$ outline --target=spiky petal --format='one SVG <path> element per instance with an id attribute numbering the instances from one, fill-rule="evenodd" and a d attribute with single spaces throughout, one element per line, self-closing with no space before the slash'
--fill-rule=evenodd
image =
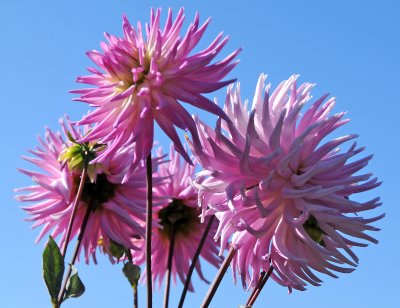
<path id="1" fill-rule="evenodd" d="M 133 242 L 138 238 L 144 237 L 144 230 L 141 224 L 144 220 L 146 188 L 145 167 L 140 164 L 134 171 L 134 175 L 126 184 L 121 184 L 123 167 L 121 167 L 121 161 L 132 148 L 124 148 L 119 150 L 112 160 L 108 161 L 98 169 L 95 182 L 86 181 L 72 229 L 71 239 L 78 234 L 87 208 L 91 207 L 91 212 L 82 243 L 81 248 L 84 254 L 87 263 L 91 255 L 96 263 L 96 249 L 100 248 L 108 253 L 112 241 L 131 249 L 137 249 Z M 36 157 L 26 157 L 24 158 L 43 171 L 32 171 L 23 169 L 19 170 L 33 179 L 34 185 L 17 189 L 18 194 L 15 198 L 19 201 L 32 203 L 22 208 L 29 214 L 27 221 L 34 221 L 33 227 L 43 227 L 36 241 L 40 241 L 46 233 L 50 233 L 54 238 L 60 236 L 60 248 L 64 245 L 67 228 L 80 179 L 81 171 L 69 168 L 67 164 L 60 159 L 68 148 L 73 147 L 74 143 L 70 139 L 78 140 L 90 129 L 86 126 L 81 130 L 73 126 L 67 117 L 66 121 L 61 120 L 61 127 L 64 134 L 46 128 L 45 139 L 39 138 L 40 145 L 34 150 L 29 151 Z M 154 184 L 158 185 L 159 181 L 156 177 Z M 155 168 L 158 163 L 158 159 L 154 160 Z"/>
<path id="2" fill-rule="evenodd" d="M 233 80 L 221 81 L 236 65 L 238 61 L 233 61 L 240 50 L 234 52 L 218 62 L 211 63 L 228 41 L 228 37 L 223 38 L 222 32 L 205 50 L 191 54 L 203 35 L 211 19 L 200 26 L 198 13 L 184 36 L 180 37 L 184 19 L 184 10 L 180 9 L 175 20 L 172 20 L 172 10 L 168 11 L 166 23 L 163 30 L 160 26 L 161 11 L 159 8 L 155 13 L 152 9 L 150 22 L 146 27 L 145 36 L 142 32 L 142 25 L 138 23 L 137 28 L 133 27 L 124 15 L 123 20 L 123 38 L 106 34 L 107 43 L 101 43 L 102 52 L 94 51 L 88 52 L 88 56 L 101 69 L 89 68 L 91 75 L 79 77 L 77 82 L 93 85 L 93 88 L 81 89 L 71 91 L 82 95 L 77 99 L 96 107 L 78 123 L 83 124 L 95 124 L 93 129 L 83 140 L 102 139 L 102 142 L 112 142 L 109 149 L 97 158 L 98 163 L 110 156 L 124 143 L 136 143 L 135 154 L 126 164 L 132 166 L 127 172 L 127 178 L 141 159 L 145 159 L 150 152 L 153 144 L 153 125 L 154 119 L 173 142 L 177 151 L 190 163 L 190 158 L 184 149 L 175 128 L 189 130 L 196 143 L 198 139 L 194 123 L 189 113 L 182 107 L 178 101 L 184 102 L 227 119 L 224 111 L 203 95 L 230 84 Z"/>
<path id="3" fill-rule="evenodd" d="M 314 272 L 320 272 L 337 278 L 335 272 L 352 272 L 359 260 L 350 247 L 368 245 L 362 241 L 378 242 L 364 231 L 379 230 L 369 224 L 384 217 L 364 218 L 359 213 L 379 207 L 379 197 L 363 202 L 353 196 L 381 185 L 371 174 L 361 172 L 372 156 L 357 158 L 364 149 L 354 144 L 344 151 L 338 149 L 342 144 L 358 136 L 348 135 L 327 141 L 328 134 L 347 123 L 343 113 L 330 114 L 335 102 L 335 98 L 326 99 L 327 95 L 317 100 L 301 115 L 300 111 L 311 98 L 310 92 L 313 85 L 308 83 L 297 86 L 295 75 L 284 81 L 271 93 L 269 85 L 265 86 L 266 75 L 261 75 L 258 81 L 251 109 L 241 101 L 239 85 L 229 87 L 224 109 L 232 123 L 220 119 L 215 130 L 196 119 L 202 147 L 191 144 L 196 157 L 205 170 L 198 173 L 194 182 L 199 191 L 199 203 L 202 207 L 204 215 L 215 213 L 220 220 L 217 236 L 223 249 L 230 240 L 237 251 L 232 264 L 235 276 L 239 274 L 244 287 L 254 288 L 261 270 L 266 271 L 273 265 L 273 279 L 283 286 L 303 290 L 307 284 L 320 285 L 321 281 Z"/>
<path id="4" fill-rule="evenodd" d="M 197 193 L 191 184 L 192 178 L 194 174 L 195 166 L 181 160 L 179 156 L 171 146 L 169 162 L 160 165 L 158 173 L 160 177 L 170 179 L 154 189 L 154 197 L 160 201 L 160 205 L 154 208 L 154 220 L 159 223 L 153 227 L 152 243 L 152 274 L 154 285 L 157 280 L 160 286 L 167 271 L 167 265 L 168 253 L 170 242 L 170 235 L 173 227 L 175 234 L 175 240 L 172 264 L 172 276 L 175 282 L 177 277 L 184 283 L 194 255 L 206 228 L 206 223 L 201 223 L 199 217 L 200 211 L 197 205 Z M 200 255 L 206 261 L 216 267 L 220 265 L 221 259 L 218 255 L 218 249 L 213 237 L 217 229 L 217 224 L 214 220 Z M 134 263 L 138 264 L 142 264 L 145 259 L 144 250 L 132 251 Z M 207 281 L 202 273 L 200 260 L 198 260 L 195 267 L 201 279 Z M 145 240 L 137 240 L 139 246 L 144 246 Z M 188 290 L 193 291 L 193 287 L 191 283 Z M 160 150 L 158 155 L 162 157 Z"/>

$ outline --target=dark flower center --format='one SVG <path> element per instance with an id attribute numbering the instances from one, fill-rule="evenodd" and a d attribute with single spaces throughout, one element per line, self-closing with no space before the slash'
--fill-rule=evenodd
<path id="1" fill-rule="evenodd" d="M 171 203 L 167 204 L 169 205 L 158 212 L 158 216 L 161 224 L 163 228 L 160 228 L 159 231 L 166 236 L 169 237 L 172 232 L 175 232 L 175 234 L 181 234 L 185 236 L 188 235 L 193 228 L 194 225 L 200 223 L 197 209 L 186 205 L 181 200 L 177 199 L 173 199 Z"/>
<path id="2" fill-rule="evenodd" d="M 108 181 L 106 174 L 98 174 L 97 177 L 96 182 L 92 182 L 87 178 L 83 189 L 81 197 L 81 201 L 85 203 L 86 205 L 90 206 L 93 211 L 97 209 L 104 203 L 114 197 L 117 186 L 119 186 Z M 80 186 L 79 185 L 80 177 L 76 177 L 75 180 L 76 187 Z"/>
<path id="3" fill-rule="evenodd" d="M 308 220 L 304 222 L 303 226 L 308 235 L 317 243 L 325 248 L 325 244 L 323 240 L 323 236 L 325 233 L 318 225 L 317 219 L 312 215 L 311 214 Z"/>

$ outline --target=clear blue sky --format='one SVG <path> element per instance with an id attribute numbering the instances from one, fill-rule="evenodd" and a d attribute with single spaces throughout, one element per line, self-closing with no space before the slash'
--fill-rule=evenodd
<path id="1" fill-rule="evenodd" d="M 301 74 L 301 81 L 317 82 L 314 98 L 327 92 L 339 98 L 334 111 L 347 111 L 351 122 L 342 129 L 341 133 L 359 133 L 358 143 L 367 147 L 366 154 L 376 154 L 367 170 L 376 174 L 385 183 L 370 195 L 364 195 L 365 199 L 374 195 L 380 195 L 385 205 L 375 213 L 386 212 L 386 218 L 376 224 L 383 230 L 374 235 L 380 240 L 380 244 L 356 250 L 360 258 L 359 268 L 353 274 L 341 275 L 338 280 L 323 276 L 324 284 L 320 287 L 311 287 L 305 292 L 295 292 L 289 296 L 286 289 L 271 281 L 267 285 L 255 307 L 299 307 L 322 306 L 326 308 L 343 307 L 399 307 L 398 291 L 400 271 L 398 266 L 400 209 L 397 195 L 399 184 L 399 99 L 398 88 L 400 64 L 400 5 L 398 1 L 369 1 L 271 0 L 244 1 L 138 1 L 15 1 L 0 2 L 1 71 L 0 82 L 3 119 L 0 123 L 2 138 L 1 160 L 3 164 L 0 197 L 1 270 L 0 295 L 0 307 L 50 307 L 49 298 L 41 277 L 41 256 L 44 244 L 33 244 L 39 230 L 30 230 L 30 224 L 23 221 L 25 214 L 13 198 L 13 188 L 30 185 L 30 179 L 18 173 L 15 168 L 30 166 L 19 158 L 37 144 L 36 136 L 43 134 L 45 125 L 57 129 L 58 118 L 67 112 L 74 119 L 79 119 L 87 109 L 86 104 L 70 101 L 74 97 L 67 91 L 77 87 L 74 81 L 77 76 L 85 74 L 87 65 L 92 65 L 84 52 L 98 48 L 104 31 L 121 35 L 121 14 L 126 13 L 133 24 L 137 20 L 148 21 L 150 7 L 163 7 L 165 13 L 169 5 L 176 11 L 182 6 L 186 7 L 187 25 L 198 9 L 203 21 L 210 15 L 213 20 L 201 44 L 203 48 L 221 29 L 232 38 L 223 54 L 243 46 L 240 65 L 229 75 L 240 79 L 244 97 L 251 97 L 259 74 L 265 71 L 273 85 L 295 73 Z M 69 300 L 63 307 L 131 307 L 132 298 L 129 285 L 121 273 L 121 265 L 111 266 L 106 258 L 101 257 L 97 266 L 78 264 L 78 268 L 88 290 L 80 299 Z M 230 274 L 225 277 L 211 307 L 236 307 L 244 302 L 248 295 L 239 286 L 234 286 Z M 198 307 L 208 287 L 195 279 L 197 293 L 188 295 L 187 307 Z M 177 285 L 173 290 L 171 307 L 175 307 L 182 285 Z M 155 293 L 157 308 L 162 301 L 163 290 Z M 140 288 L 141 308 L 145 303 L 145 289 Z M 206 274 L 209 279 L 213 278 L 215 269 L 207 269 Z M 222 103 L 224 98 L 224 91 L 216 93 Z M 166 147 L 167 143 L 165 137 L 157 137 Z M 215 119 L 211 117 L 207 120 L 212 124 Z"/>

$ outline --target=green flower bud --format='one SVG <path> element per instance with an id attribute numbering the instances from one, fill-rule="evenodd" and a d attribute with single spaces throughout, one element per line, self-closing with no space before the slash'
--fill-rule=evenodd
<path id="1" fill-rule="evenodd" d="M 110 243 L 109 250 L 112 256 L 116 258 L 116 259 L 120 259 L 125 253 L 126 249 L 125 247 L 110 239 Z"/>
<path id="2" fill-rule="evenodd" d="M 324 241 L 323 240 L 323 235 L 326 234 L 318 225 L 318 223 L 315 217 L 311 215 L 307 221 L 303 224 L 304 229 L 307 233 L 315 242 L 324 247 L 325 245 Z"/>
<path id="3" fill-rule="evenodd" d="M 62 151 L 59 156 L 59 161 L 67 163 L 68 167 L 71 171 L 75 171 L 81 173 L 85 167 L 87 171 L 88 176 L 93 183 L 96 177 L 96 172 L 101 164 L 89 164 L 96 156 L 96 152 L 102 150 L 105 146 L 102 144 L 85 142 L 81 144 L 76 142 L 70 133 L 68 133 L 68 138 L 73 144 L 67 148 Z"/>

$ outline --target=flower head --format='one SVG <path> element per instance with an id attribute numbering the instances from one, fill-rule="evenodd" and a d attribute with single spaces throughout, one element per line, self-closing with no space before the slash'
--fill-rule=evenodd
<path id="1" fill-rule="evenodd" d="M 154 196 L 160 200 L 165 199 L 159 206 L 154 207 L 154 220 L 159 224 L 154 224 L 152 234 L 152 275 L 154 283 L 157 279 L 160 285 L 167 270 L 168 253 L 172 237 L 174 237 L 174 241 L 172 263 L 172 276 L 175 282 L 177 275 L 184 284 L 190 265 L 197 248 L 206 228 L 206 223 L 202 224 L 199 218 L 200 211 L 197 205 L 197 193 L 191 184 L 192 177 L 194 173 L 195 166 L 189 164 L 185 161 L 181 161 L 178 155 L 171 146 L 170 155 L 170 161 L 167 163 L 160 164 L 158 173 L 162 177 L 168 177 L 170 180 L 165 182 L 154 190 Z M 215 221 L 212 225 L 200 254 L 201 257 L 211 264 L 217 267 L 220 265 L 221 260 L 218 254 L 218 249 L 213 237 L 217 228 Z M 142 264 L 145 260 L 144 250 L 132 251 L 134 264 Z M 196 269 L 201 279 L 206 281 L 202 273 L 200 263 L 198 260 L 196 264 Z M 138 240 L 140 246 L 144 246 L 145 240 Z M 190 285 L 189 290 L 193 291 L 192 285 Z"/>
<path id="2" fill-rule="evenodd" d="M 136 143 L 135 155 L 128 164 L 133 163 L 130 171 L 134 169 L 139 161 L 147 157 L 153 145 L 153 119 L 174 143 L 176 149 L 189 162 L 189 157 L 184 149 L 174 126 L 191 132 L 193 137 L 197 142 L 197 134 L 193 119 L 177 100 L 182 101 L 225 118 L 222 109 L 201 94 L 212 92 L 232 82 L 233 80 L 221 81 L 234 67 L 238 62 L 232 62 L 240 50 L 234 52 L 221 61 L 210 64 L 228 41 L 228 37 L 223 38 L 221 33 L 206 49 L 194 54 L 190 54 L 196 46 L 203 35 L 211 19 L 208 19 L 200 28 L 198 13 L 184 36 L 180 36 L 184 20 L 184 12 L 182 8 L 173 22 L 172 11 L 169 10 L 165 26 L 161 30 L 160 23 L 161 9 L 151 12 L 150 22 L 146 27 L 146 37 L 142 33 L 142 27 L 140 23 L 134 28 L 124 15 L 123 20 L 123 38 L 105 34 L 108 42 L 100 44 L 104 52 L 92 51 L 88 52 L 88 56 L 101 69 L 89 68 L 92 75 L 79 77 L 78 82 L 96 86 L 92 88 L 71 91 L 82 95 L 78 100 L 88 103 L 96 108 L 81 120 L 79 124 L 96 124 L 84 140 L 100 139 L 104 142 L 112 141 L 111 146 L 95 160 L 101 161 L 114 152 L 124 143 Z"/>
<path id="3" fill-rule="evenodd" d="M 144 237 L 144 230 L 141 225 L 144 220 L 146 187 L 145 172 L 145 167 L 140 165 L 134 170 L 134 175 L 126 184 L 121 184 L 121 176 L 118 176 L 118 171 L 122 170 L 120 161 L 131 149 L 125 148 L 117 152 L 113 160 L 108 160 L 106 165 L 99 166 L 94 177 L 85 182 L 72 229 L 71 238 L 78 234 L 88 207 L 91 211 L 81 246 L 84 251 L 86 263 L 91 255 L 96 263 L 96 248 L 98 247 L 108 253 L 111 245 L 115 242 L 129 249 L 138 249 L 134 244 L 135 239 Z M 33 204 L 22 208 L 31 216 L 26 220 L 35 222 L 33 227 L 43 226 L 37 240 L 38 241 L 47 233 L 51 231 L 53 237 L 60 236 L 60 248 L 65 244 L 66 231 L 72 210 L 73 204 L 78 188 L 82 172 L 81 159 L 82 153 L 81 149 L 89 149 L 102 148 L 95 145 L 78 147 L 74 141 L 79 139 L 90 129 L 86 126 L 81 131 L 72 126 L 68 117 L 66 121 L 61 120 L 61 125 L 64 135 L 54 132 L 47 128 L 44 140 L 39 138 L 40 146 L 30 152 L 37 157 L 24 157 L 44 172 L 33 171 L 21 169 L 21 172 L 31 177 L 35 185 L 15 190 L 22 193 L 15 198 L 23 202 L 32 202 Z M 88 157 L 94 157 L 97 152 L 90 152 Z M 155 186 L 160 182 L 155 179 Z M 158 158 L 153 162 L 157 164 Z M 65 138 L 68 134 L 69 138 Z"/>
<path id="4" fill-rule="evenodd" d="M 369 224 L 383 217 L 363 218 L 359 213 L 379 207 L 379 197 L 362 203 L 354 196 L 361 192 L 370 190 L 380 185 L 376 178 L 371 178 L 372 174 L 359 173 L 373 156 L 357 157 L 364 149 L 353 143 L 345 152 L 338 149 L 340 145 L 357 137 L 356 135 L 348 135 L 328 141 L 327 136 L 349 120 L 343 119 L 344 113 L 330 114 L 335 102 L 334 97 L 326 100 L 327 94 L 314 102 L 302 115 L 300 111 L 310 99 L 311 84 L 296 85 L 297 75 L 282 82 L 272 93 L 264 84 L 266 76 L 260 75 L 251 110 L 248 112 L 247 101 L 242 105 L 239 87 L 229 87 L 225 106 L 225 110 L 232 123 L 219 120 L 215 131 L 198 120 L 201 148 L 192 147 L 195 151 L 195 155 L 205 170 L 197 174 L 195 183 L 199 190 L 199 202 L 203 208 L 203 214 L 216 213 L 220 221 L 217 234 L 221 239 L 222 249 L 230 242 L 238 250 L 232 263 L 235 275 L 239 274 L 244 286 L 255 287 L 261 271 L 267 272 L 273 266 L 273 279 L 286 287 L 304 290 L 307 283 L 318 286 L 321 282 L 315 271 L 336 277 L 335 272 L 352 272 L 359 260 L 352 250 L 352 246 L 368 246 L 359 239 L 375 243 L 378 241 L 364 232 L 379 230 Z"/>

